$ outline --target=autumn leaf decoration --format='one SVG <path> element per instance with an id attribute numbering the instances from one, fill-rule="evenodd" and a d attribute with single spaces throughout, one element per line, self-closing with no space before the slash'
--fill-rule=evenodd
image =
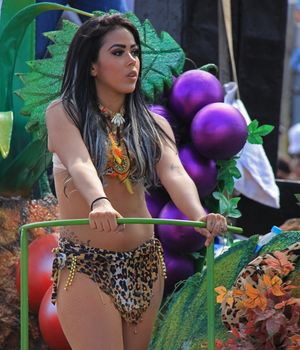
<path id="1" fill-rule="evenodd" d="M 293 286 L 289 282 L 284 280 L 289 273 L 294 270 L 294 265 L 290 258 L 286 252 L 277 251 L 267 255 L 263 260 L 264 269 L 258 270 L 260 272 L 255 275 L 260 277 L 252 283 L 249 283 L 249 279 L 245 279 L 245 283 L 228 291 L 223 285 L 215 288 L 217 295 L 216 302 L 222 304 L 222 314 L 229 312 L 235 317 L 237 322 L 231 329 L 232 337 L 226 341 L 217 340 L 216 345 L 216 349 L 221 350 L 231 349 L 256 350 L 273 350 L 282 349 L 293 350 L 300 349 L 299 323 L 300 305 L 300 299 L 292 296 L 292 290 L 299 287 Z"/>

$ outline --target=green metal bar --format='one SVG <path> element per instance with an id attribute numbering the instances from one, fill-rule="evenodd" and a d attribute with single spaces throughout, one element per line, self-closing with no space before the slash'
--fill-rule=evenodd
<path id="1" fill-rule="evenodd" d="M 213 243 L 208 246 L 206 255 L 207 267 L 207 299 L 208 317 L 207 324 L 208 346 L 208 350 L 214 350 L 215 348 L 215 302 L 214 279 L 214 245 Z"/>
<path id="2" fill-rule="evenodd" d="M 66 226 L 81 225 L 89 225 L 89 219 L 77 219 L 69 220 L 59 220 L 38 222 L 26 224 L 21 227 L 21 298 L 21 308 L 20 312 L 21 320 L 21 350 L 28 350 L 28 270 L 28 241 L 27 230 L 42 227 Z M 214 266 L 214 248 L 212 243 L 207 250 L 207 262 L 208 284 L 208 343 L 208 350 L 214 350 L 214 322 L 215 318 L 214 305 L 215 304 L 214 297 L 213 264 Z M 150 224 L 171 225 L 182 226 L 205 227 L 206 223 L 197 221 L 179 220 L 160 219 L 152 218 L 117 218 L 117 224 Z M 244 232 L 240 227 L 228 226 L 228 231 L 239 233 Z"/>
<path id="3" fill-rule="evenodd" d="M 23 226 L 21 229 L 21 264 L 20 268 L 21 276 L 20 275 L 21 283 L 21 306 L 20 310 L 21 324 L 21 349 L 28 350 L 28 242 L 27 229 Z"/>

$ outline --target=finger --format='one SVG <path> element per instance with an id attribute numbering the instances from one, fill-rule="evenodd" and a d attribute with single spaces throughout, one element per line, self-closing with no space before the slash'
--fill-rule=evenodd
<path id="1" fill-rule="evenodd" d="M 207 247 L 212 243 L 214 242 L 214 237 L 212 234 L 212 236 L 206 239 L 205 243 L 205 247 Z"/>
<path id="2" fill-rule="evenodd" d="M 102 222 L 103 230 L 106 232 L 111 232 L 111 230 L 110 223 L 108 219 L 104 219 Z"/>
<path id="3" fill-rule="evenodd" d="M 211 232 L 205 228 L 198 228 L 195 230 L 201 234 L 201 235 L 207 238 L 210 238 L 211 236 Z"/>
<path id="4" fill-rule="evenodd" d="M 104 232 L 104 229 L 102 223 L 100 223 L 97 225 L 97 229 L 101 232 Z"/>
<path id="5" fill-rule="evenodd" d="M 215 236 L 219 234 L 223 233 L 225 228 L 223 223 L 222 222 L 219 222 L 215 223 L 215 224 L 211 232 L 213 236 L 214 235 Z"/>
<path id="6" fill-rule="evenodd" d="M 89 220 L 90 228 L 94 230 L 98 229 L 97 228 L 97 226 L 94 220 L 90 219 Z"/>
<path id="7" fill-rule="evenodd" d="M 117 227 L 116 231 L 121 232 L 125 230 L 125 224 L 119 224 Z"/>

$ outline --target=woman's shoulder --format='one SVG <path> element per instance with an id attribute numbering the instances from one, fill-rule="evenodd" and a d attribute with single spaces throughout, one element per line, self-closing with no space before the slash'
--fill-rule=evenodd
<path id="1" fill-rule="evenodd" d="M 68 114 L 65 108 L 61 98 L 60 98 L 51 102 L 48 106 L 46 110 L 46 121 L 52 120 L 54 122 L 69 121 Z"/>
<path id="2" fill-rule="evenodd" d="M 152 112 L 153 111 L 149 111 L 150 115 L 151 114 L 155 121 L 163 130 L 167 135 L 172 137 L 173 139 L 173 134 L 171 126 L 168 121 L 167 119 L 160 115 Z"/>
<path id="3" fill-rule="evenodd" d="M 164 129 L 169 127 L 170 126 L 168 121 L 162 116 L 158 114 L 151 111 L 149 111 L 150 114 L 158 125 Z"/>
<path id="4" fill-rule="evenodd" d="M 58 112 L 56 111 L 60 110 L 64 110 L 63 103 L 62 104 L 62 99 L 60 98 L 53 100 L 48 106 L 46 110 L 46 113 Z"/>

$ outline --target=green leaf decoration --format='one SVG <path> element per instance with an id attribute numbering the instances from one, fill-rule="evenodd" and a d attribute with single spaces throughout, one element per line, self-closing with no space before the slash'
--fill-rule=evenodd
<path id="1" fill-rule="evenodd" d="M 41 140 L 36 140 L 29 143 L 21 153 L 10 163 L 9 167 L 0 169 L 0 192 L 2 196 L 9 197 L 14 196 L 17 194 L 27 198 L 31 193 L 31 188 L 40 177 L 48 166 L 51 160 L 51 155 L 47 150 L 47 140 L 45 138 Z"/>
<path id="2" fill-rule="evenodd" d="M 145 95 L 150 101 L 153 101 L 156 95 L 162 93 L 165 86 L 170 87 L 172 84 L 174 74 L 176 76 L 182 73 L 185 59 L 185 55 L 183 50 L 171 36 L 166 32 L 161 32 L 160 38 L 157 34 L 150 21 L 146 19 L 142 25 L 137 17 L 133 13 L 129 13 L 125 16 L 137 27 L 141 41 L 143 66 L 142 73 L 142 88 Z"/>
<path id="3" fill-rule="evenodd" d="M 79 10 L 53 3 L 49 3 L 45 2 L 45 3 L 34 4 L 26 7 L 19 11 L 7 24 L 3 29 L 0 35 L 0 75 L 5 84 L 0 84 L 0 94 L 1 98 L 0 103 L 0 111 L 8 111 L 13 110 L 12 101 L 12 83 L 17 53 L 27 27 L 41 12 L 52 10 L 66 10 L 90 16 L 93 16 L 90 14 Z"/>
<path id="4" fill-rule="evenodd" d="M 207 279 L 206 270 L 203 270 L 201 274 L 197 273 L 188 279 L 180 290 L 174 294 L 170 301 L 166 311 L 157 322 L 156 328 L 150 345 L 149 350 L 173 349 L 181 349 L 186 342 L 193 344 L 191 348 L 195 345 L 200 346 L 201 343 L 207 341 Z M 245 265 L 251 261 L 254 257 L 258 236 L 252 236 L 251 238 L 240 242 L 215 259 L 215 287 L 222 285 L 229 290 L 234 283 L 239 273 Z M 220 307 L 216 304 L 216 319 L 215 328 L 216 338 L 225 339 L 228 337 L 228 330 L 222 325 Z M 194 349 L 199 349 L 195 346 Z"/>
<path id="5" fill-rule="evenodd" d="M 227 198 L 223 193 L 217 191 L 212 193 L 213 197 L 219 201 L 219 213 L 229 217 L 236 218 L 240 217 L 241 216 L 241 212 L 237 209 L 237 205 L 240 199 L 240 197 Z"/>
<path id="6" fill-rule="evenodd" d="M 53 44 L 49 46 L 50 51 L 54 53 L 53 57 L 45 59 L 32 61 L 28 63 L 32 69 L 31 73 L 19 74 L 20 78 L 24 83 L 24 87 L 16 92 L 24 101 L 24 105 L 21 111 L 21 114 L 31 116 L 26 126 L 26 131 L 33 133 L 34 137 L 40 139 L 46 136 L 45 112 L 49 103 L 59 97 L 64 66 L 64 61 L 71 41 L 78 27 L 79 26 L 69 21 L 63 21 L 62 30 L 50 32 L 44 34 L 53 41 Z"/>
<path id="7" fill-rule="evenodd" d="M 300 205 L 300 194 L 295 194 L 295 196 L 299 203 L 296 204 Z"/>
<path id="8" fill-rule="evenodd" d="M 277 250 L 282 250 L 295 243 L 300 242 L 300 231 L 285 231 L 275 236 L 265 245 L 260 249 L 259 254 L 260 255 L 273 252 Z"/>
<path id="9" fill-rule="evenodd" d="M 204 65 L 199 68 L 199 70 L 202 70 L 210 73 L 216 76 L 218 73 L 218 67 L 214 64 L 211 63 Z"/>
<path id="10" fill-rule="evenodd" d="M 236 161 L 237 157 L 234 157 L 228 160 L 219 160 L 217 161 L 218 173 L 217 179 L 219 183 L 219 185 L 222 191 L 226 191 L 229 194 L 233 193 L 234 185 L 234 178 L 238 179 L 242 176 L 239 170 L 236 165 L 237 163 Z"/>
<path id="11" fill-rule="evenodd" d="M 12 110 L 7 112 L 0 112 L 0 153 L 3 158 L 7 157 L 9 153 L 11 136 L 12 132 L 13 122 L 13 114 Z"/>
<path id="12" fill-rule="evenodd" d="M 257 120 L 253 120 L 248 126 L 248 142 L 252 144 L 263 144 L 263 141 L 262 136 L 265 136 L 272 132 L 272 131 L 274 128 L 274 126 L 270 125 L 265 125 L 257 126 L 259 125 Z"/>

